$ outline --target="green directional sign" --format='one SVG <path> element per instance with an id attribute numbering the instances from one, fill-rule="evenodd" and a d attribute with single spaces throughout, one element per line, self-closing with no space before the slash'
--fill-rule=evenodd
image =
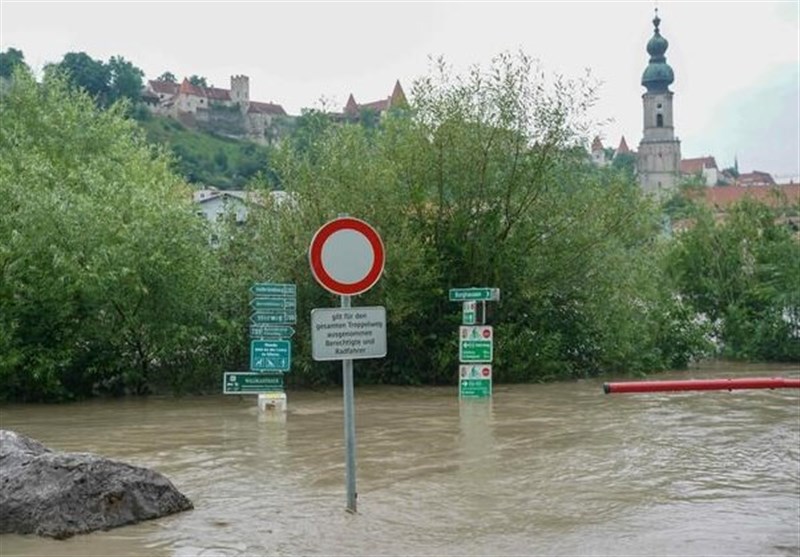
<path id="1" fill-rule="evenodd" d="M 260 373 L 238 372 L 224 372 L 223 389 L 224 394 L 258 393 L 278 391 L 284 391 L 284 382 L 283 375 L 276 375 Z"/>
<path id="2" fill-rule="evenodd" d="M 497 288 L 464 288 L 460 289 L 449 289 L 449 301 L 472 301 L 476 300 L 491 301 L 499 301 L 500 297 L 500 290 Z"/>
<path id="3" fill-rule="evenodd" d="M 487 363 L 480 363 L 476 364 L 461 364 L 459 367 L 459 396 L 463 398 L 482 398 L 491 396 L 492 392 L 492 365 Z"/>
<path id="4" fill-rule="evenodd" d="M 461 362 L 492 362 L 492 340 L 462 340 L 460 343 L 460 349 L 459 356 Z"/>
<path id="5" fill-rule="evenodd" d="M 279 310 L 275 311 L 267 310 L 260 310 L 251 314 L 251 323 L 256 324 L 292 324 L 296 323 L 296 310 Z"/>
<path id="6" fill-rule="evenodd" d="M 287 340 L 251 340 L 250 361 L 250 367 L 252 371 L 289 371 L 291 363 L 291 341 Z"/>
<path id="7" fill-rule="evenodd" d="M 459 396 L 462 398 L 484 398 L 491 397 L 492 393 L 492 382 L 490 378 L 488 379 L 460 379 L 459 390 Z"/>
<path id="8" fill-rule="evenodd" d="M 493 328 L 490 326 L 461 326 L 459 332 L 459 360 L 464 363 L 475 362 L 491 362 L 493 354 Z"/>
<path id="9" fill-rule="evenodd" d="M 291 338 L 295 333 L 295 329 L 287 325 L 254 324 L 250 324 L 250 338 Z"/>
<path id="10" fill-rule="evenodd" d="M 473 325 L 476 323 L 477 303 L 474 301 L 464 301 L 462 305 L 462 323 L 465 325 Z"/>
<path id="11" fill-rule="evenodd" d="M 296 284 L 264 283 L 257 283 L 250 287 L 250 294 L 259 297 L 263 296 L 278 297 L 296 297 Z"/>
<path id="12" fill-rule="evenodd" d="M 258 297 L 251 299 L 250 304 L 255 310 L 275 310 L 282 311 L 291 309 L 291 310 L 296 311 L 297 303 L 295 298 L 265 298 Z"/>

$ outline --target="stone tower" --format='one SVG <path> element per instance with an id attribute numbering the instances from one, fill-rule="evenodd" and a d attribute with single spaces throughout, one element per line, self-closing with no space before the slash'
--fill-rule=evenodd
<path id="1" fill-rule="evenodd" d="M 659 29 L 660 19 L 656 10 L 654 21 L 654 34 L 647 44 L 647 51 L 650 56 L 649 62 L 643 74 L 641 83 L 648 90 L 642 95 L 644 123 L 642 140 L 639 145 L 637 165 L 637 171 L 641 187 L 648 193 L 657 193 L 666 192 L 676 187 L 680 173 L 680 141 L 675 137 L 673 121 L 673 94 L 668 87 L 674 80 L 673 70 L 666 62 L 665 53 L 668 47 L 668 41 L 661 36 Z"/>
<path id="2" fill-rule="evenodd" d="M 230 91 L 231 101 L 235 103 L 239 103 L 242 110 L 246 112 L 249 105 L 249 77 L 244 75 L 235 75 L 231 77 L 231 86 Z"/>

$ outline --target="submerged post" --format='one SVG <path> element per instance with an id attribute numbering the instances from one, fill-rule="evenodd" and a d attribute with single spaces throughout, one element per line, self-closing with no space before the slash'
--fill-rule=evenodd
<path id="1" fill-rule="evenodd" d="M 312 274 L 319 284 L 332 293 L 340 296 L 340 308 L 316 308 L 311 311 L 312 358 L 317 361 L 342 360 L 347 512 L 356 513 L 356 443 L 355 436 L 353 359 L 381 358 L 386 356 L 386 319 L 385 308 L 381 306 L 351 308 L 351 297 L 369 290 L 378 280 L 383 272 L 385 257 L 382 240 L 376 231 L 365 221 L 341 215 L 316 231 L 309 248 L 309 258 Z"/>
<path id="2" fill-rule="evenodd" d="M 345 438 L 345 449 L 347 510 L 353 513 L 357 512 L 356 499 L 356 455 L 354 407 L 353 368 L 353 360 L 349 358 L 342 359 L 343 381 L 344 430 Z M 341 295 L 341 308 L 351 308 L 350 296 Z"/>
<path id="3" fill-rule="evenodd" d="M 621 393 L 631 393 L 677 391 L 725 390 L 756 389 L 800 388 L 800 379 L 778 378 L 735 378 L 733 379 L 694 380 L 651 381 L 604 383 L 603 389 L 606 394 Z"/>

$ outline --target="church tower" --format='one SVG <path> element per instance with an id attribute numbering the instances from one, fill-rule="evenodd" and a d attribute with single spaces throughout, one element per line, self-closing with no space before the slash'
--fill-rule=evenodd
<path id="1" fill-rule="evenodd" d="M 653 20 L 654 34 L 647 44 L 647 52 L 651 56 L 642 77 L 641 83 L 647 90 L 642 96 L 644 122 L 643 136 L 638 149 L 637 171 L 641 187 L 648 193 L 660 193 L 673 189 L 677 184 L 680 174 L 680 141 L 675 137 L 673 121 L 673 94 L 668 87 L 674 80 L 673 70 L 666 62 L 665 53 L 668 47 L 668 41 L 661 36 L 659 28 L 660 20 L 657 9 Z"/>

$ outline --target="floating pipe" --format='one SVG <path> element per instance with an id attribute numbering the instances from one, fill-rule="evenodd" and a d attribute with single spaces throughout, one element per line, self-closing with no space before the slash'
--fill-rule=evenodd
<path id="1" fill-rule="evenodd" d="M 653 381 L 629 382 L 604 383 L 603 389 L 606 394 L 615 393 L 632 393 L 670 391 L 724 390 L 749 389 L 800 388 L 800 379 L 776 378 L 737 378 L 735 379 L 689 380 Z"/>

